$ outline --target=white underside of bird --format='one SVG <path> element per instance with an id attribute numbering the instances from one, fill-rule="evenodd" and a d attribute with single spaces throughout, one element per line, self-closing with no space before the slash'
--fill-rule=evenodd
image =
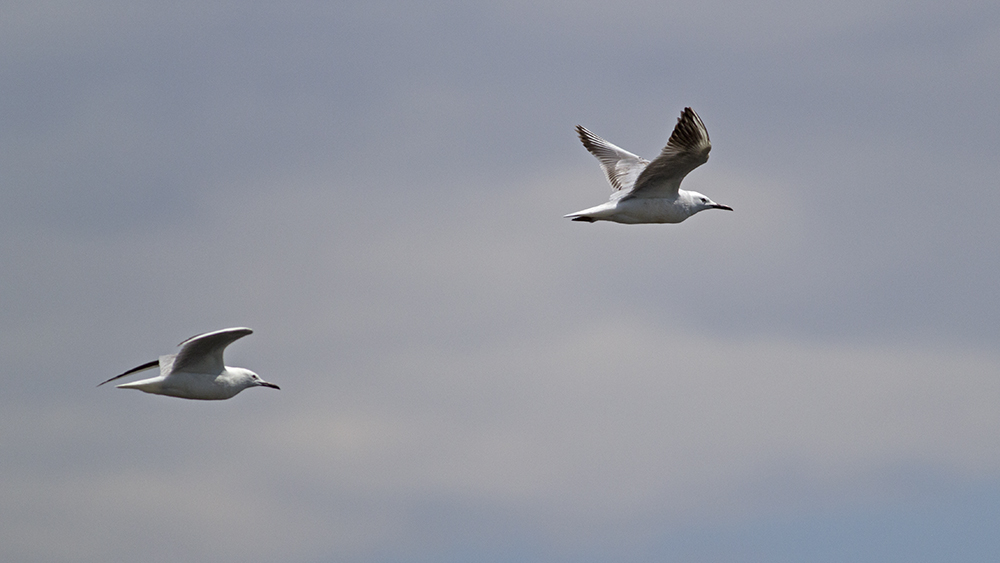
<path id="1" fill-rule="evenodd" d="M 692 170 L 707 161 L 711 146 L 707 130 L 698 115 L 689 107 L 684 109 L 666 146 L 652 162 L 611 144 L 578 124 L 576 129 L 583 144 L 598 160 L 614 190 L 608 202 L 564 216 L 575 221 L 595 222 L 601 220 L 629 224 L 652 223 L 678 223 L 699 212 L 708 209 L 733 210 L 728 206 L 719 204 L 698 192 L 680 189 L 681 180 Z"/>
<path id="2" fill-rule="evenodd" d="M 159 367 L 159 376 L 128 383 L 118 384 L 117 388 L 138 390 L 148 393 L 197 400 L 222 400 L 231 398 L 246 388 L 259 386 L 280 389 L 277 385 L 264 381 L 255 373 L 245 368 L 224 366 L 223 355 L 225 348 L 235 340 L 252 333 L 251 328 L 235 327 L 197 335 L 182 342 L 180 353 L 161 356 L 156 360 L 137 367 L 102 382 L 99 386 L 126 376 Z"/>

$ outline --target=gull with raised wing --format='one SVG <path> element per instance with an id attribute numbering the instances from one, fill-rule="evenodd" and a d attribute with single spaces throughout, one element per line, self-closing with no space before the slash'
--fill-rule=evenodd
<path id="1" fill-rule="evenodd" d="M 160 356 L 157 360 L 138 366 L 99 384 L 98 386 L 135 373 L 158 367 L 160 371 L 159 376 L 116 386 L 125 389 L 136 389 L 149 393 L 189 399 L 206 400 L 218 400 L 229 399 L 247 388 L 260 386 L 275 389 L 281 389 L 276 385 L 262 380 L 256 373 L 244 368 L 224 366 L 223 355 L 225 348 L 234 341 L 252 333 L 251 328 L 237 327 L 209 332 L 192 337 L 180 343 L 180 353 Z"/>
<path id="2" fill-rule="evenodd" d="M 680 189 L 681 182 L 688 173 L 707 161 L 711 146 L 707 129 L 695 111 L 688 107 L 682 112 L 666 146 L 654 160 L 650 161 L 617 147 L 578 125 L 576 129 L 582 143 L 598 160 L 614 190 L 609 202 L 564 216 L 575 221 L 593 222 L 602 220 L 628 224 L 655 223 L 679 223 L 694 214 L 707 209 L 720 209 L 732 211 L 731 207 L 716 203 L 701 193 Z"/>

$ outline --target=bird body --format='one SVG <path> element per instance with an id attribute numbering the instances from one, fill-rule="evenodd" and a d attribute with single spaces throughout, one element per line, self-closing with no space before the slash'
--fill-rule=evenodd
<path id="1" fill-rule="evenodd" d="M 602 204 L 565 216 L 577 221 L 594 222 L 600 220 L 610 221 L 627 224 L 666 223 L 678 223 L 700 211 L 699 198 L 704 196 L 695 192 L 679 190 L 677 196 L 660 198 L 638 197 L 613 199 Z"/>
<path id="2" fill-rule="evenodd" d="M 705 209 L 733 210 L 729 206 L 718 204 L 699 192 L 680 189 L 681 180 L 692 170 L 707 161 L 711 146 L 707 130 L 698 115 L 689 107 L 684 109 L 666 146 L 652 162 L 611 144 L 578 124 L 576 129 L 582 143 L 598 160 L 614 190 L 609 202 L 564 216 L 575 221 L 593 222 L 602 220 L 628 224 L 653 223 L 678 223 Z"/>
<path id="3" fill-rule="evenodd" d="M 280 389 L 277 385 L 262 380 L 256 373 L 244 368 L 225 366 L 223 362 L 223 350 L 235 340 L 252 333 L 250 328 L 236 327 L 201 334 L 182 341 L 180 353 L 160 356 L 158 360 L 144 364 L 102 382 L 98 386 L 132 374 L 159 367 L 161 375 L 116 386 L 123 389 L 136 389 L 147 393 L 199 400 L 222 400 L 231 398 L 246 388 L 259 386 Z"/>

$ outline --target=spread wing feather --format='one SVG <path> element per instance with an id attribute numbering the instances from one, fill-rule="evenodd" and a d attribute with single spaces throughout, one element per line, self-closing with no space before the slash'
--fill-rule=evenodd
<path id="1" fill-rule="evenodd" d="M 648 160 L 631 153 L 605 140 L 578 124 L 576 130 L 585 148 L 599 160 L 608 180 L 616 192 L 630 190 L 644 168 L 649 164 Z"/>
<path id="2" fill-rule="evenodd" d="M 641 171 L 627 197 L 666 197 L 675 196 L 682 180 L 690 172 L 707 161 L 711 146 L 707 130 L 701 119 L 693 109 L 687 107 L 682 112 L 667 144 L 658 156 Z"/>

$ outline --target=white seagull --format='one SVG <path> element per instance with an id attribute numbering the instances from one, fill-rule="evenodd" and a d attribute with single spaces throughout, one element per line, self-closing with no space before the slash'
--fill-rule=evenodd
<path id="1" fill-rule="evenodd" d="M 136 389 L 149 393 L 197 400 L 218 400 L 229 399 L 247 388 L 259 386 L 280 389 L 277 385 L 262 380 L 255 372 L 242 368 L 224 366 L 223 349 L 236 340 L 253 332 L 250 328 L 236 327 L 209 332 L 192 337 L 180 343 L 180 353 L 160 356 L 158 360 L 141 365 L 102 382 L 99 386 L 131 374 L 158 367 L 161 371 L 159 376 L 116 386 L 125 389 Z"/>
<path id="2" fill-rule="evenodd" d="M 609 202 L 564 216 L 575 221 L 593 222 L 602 220 L 628 224 L 653 223 L 678 223 L 699 212 L 708 209 L 733 210 L 728 206 L 719 204 L 700 193 L 679 188 L 684 177 L 694 169 L 707 161 L 711 146 L 708 133 L 701 118 L 688 106 L 682 112 L 666 146 L 652 162 L 613 145 L 579 125 L 575 128 L 583 144 L 598 160 L 614 190 Z"/>

